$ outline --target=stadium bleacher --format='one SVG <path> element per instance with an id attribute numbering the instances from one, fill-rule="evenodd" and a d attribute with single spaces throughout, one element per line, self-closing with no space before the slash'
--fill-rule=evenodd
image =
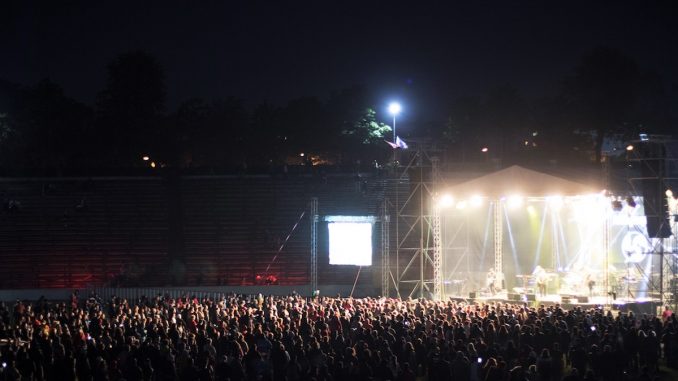
<path id="1" fill-rule="evenodd" d="M 179 253 L 171 256 L 170 242 L 177 233 L 170 228 L 171 208 L 169 183 L 161 177 L 47 178 L 34 179 L 0 178 L 0 193 L 5 204 L 10 200 L 18 201 L 20 207 L 9 210 L 5 207 L 0 214 L 0 250 L 4 264 L 0 268 L 0 288 L 75 288 L 91 286 L 165 286 L 170 284 L 205 286 L 234 285 L 252 285 L 258 282 L 257 276 L 273 275 L 279 285 L 308 284 L 311 233 L 308 206 L 312 197 L 318 197 L 320 215 L 377 215 L 386 188 L 384 179 L 348 175 L 274 177 L 265 175 L 251 176 L 183 176 L 177 184 L 181 210 L 178 217 L 181 235 Z M 336 284 L 352 282 L 356 274 L 351 268 L 340 271 L 328 266 L 326 260 L 319 263 L 319 272 L 324 282 Z"/>

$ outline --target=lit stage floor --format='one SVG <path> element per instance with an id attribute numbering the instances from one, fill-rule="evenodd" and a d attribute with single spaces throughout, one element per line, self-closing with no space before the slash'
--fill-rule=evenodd
<path id="1" fill-rule="evenodd" d="M 585 308 L 594 308 L 598 306 L 610 307 L 612 309 L 625 311 L 629 310 L 637 312 L 652 314 L 656 314 L 661 304 L 659 299 L 647 297 L 638 298 L 603 296 L 570 295 L 550 294 L 541 296 L 533 294 L 516 294 L 503 291 L 492 295 L 485 293 L 472 294 L 463 296 L 457 295 L 447 295 L 447 299 L 462 301 L 469 303 L 497 303 L 520 304 L 526 303 L 532 307 L 536 307 L 540 305 L 550 306 L 558 304 L 567 309 L 578 307 Z"/>

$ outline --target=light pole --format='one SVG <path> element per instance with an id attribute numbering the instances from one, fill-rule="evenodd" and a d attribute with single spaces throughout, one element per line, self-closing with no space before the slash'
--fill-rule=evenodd
<path id="1" fill-rule="evenodd" d="M 393 102 L 389 104 L 388 109 L 389 113 L 391 113 L 393 117 L 393 142 L 395 145 L 396 141 L 396 118 L 397 114 L 401 111 L 401 107 L 399 103 L 395 102 Z"/>

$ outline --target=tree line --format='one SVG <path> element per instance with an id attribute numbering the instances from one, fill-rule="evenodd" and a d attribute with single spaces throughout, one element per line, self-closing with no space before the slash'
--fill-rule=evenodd
<path id="1" fill-rule="evenodd" d="M 120 55 L 107 66 L 107 83 L 91 107 L 65 95 L 61 87 L 47 78 L 32 86 L 23 86 L 0 79 L 0 167 L 19 169 L 126 168 L 147 166 L 151 163 L 171 167 L 204 167 L 231 170 L 238 168 L 265 168 L 287 164 L 315 164 L 350 165 L 359 161 L 363 163 L 385 163 L 390 156 L 390 147 L 382 141 L 390 139 L 391 127 L 376 120 L 376 105 L 381 104 L 367 87 L 356 86 L 331 92 L 327 97 L 308 96 L 294 99 L 282 106 L 264 103 L 248 109 L 242 99 L 231 97 L 210 101 L 200 98 L 190 98 L 171 111 L 167 111 L 165 79 L 161 64 L 146 52 L 137 51 Z M 535 100 L 526 98 L 512 85 L 497 86 L 482 96 L 457 98 L 448 103 L 446 121 L 429 123 L 421 122 L 414 128 L 416 137 L 425 137 L 443 144 L 448 159 L 460 162 L 495 159 L 513 163 L 555 161 L 571 163 L 600 161 L 608 142 L 621 142 L 642 133 L 670 133 L 675 120 L 676 93 L 654 72 L 642 69 L 634 60 L 615 49 L 598 48 L 587 53 L 568 77 L 560 79 L 556 95 Z"/>

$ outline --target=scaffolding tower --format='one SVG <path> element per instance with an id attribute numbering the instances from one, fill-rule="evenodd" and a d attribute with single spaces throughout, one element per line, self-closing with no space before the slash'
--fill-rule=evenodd
<path id="1" fill-rule="evenodd" d="M 399 297 L 427 297 L 441 299 L 443 291 L 441 224 L 440 215 L 433 204 L 436 193 L 436 184 L 440 183 L 439 161 L 438 157 L 441 150 L 431 140 L 411 140 L 409 150 L 399 152 L 406 163 L 402 168 L 396 164 L 394 171 L 394 181 L 395 197 L 393 205 L 395 217 L 395 279 L 391 271 L 392 279 Z"/>
<path id="2" fill-rule="evenodd" d="M 318 209 L 318 198 L 312 196 L 310 204 L 311 226 L 311 246 L 310 281 L 310 295 L 314 295 L 318 288 L 318 253 L 317 230 L 319 220 Z"/>
<path id="3" fill-rule="evenodd" d="M 381 270 L 381 295 L 385 297 L 390 297 L 390 284 L 392 276 L 390 269 L 390 226 L 389 203 L 389 199 L 385 198 L 381 206 L 381 251 L 382 255 Z"/>
<path id="4" fill-rule="evenodd" d="M 647 221 L 647 233 L 646 237 L 652 258 L 653 267 L 649 274 L 643 274 L 644 279 L 647 283 L 649 292 L 656 294 L 663 305 L 672 305 L 674 310 L 678 309 L 678 254 L 676 238 L 676 222 L 677 218 L 675 196 L 668 191 L 676 188 L 678 181 L 678 158 L 676 154 L 677 141 L 667 136 L 649 135 L 641 135 L 641 139 L 632 141 L 627 150 L 628 167 L 633 167 L 637 170 L 627 177 L 633 195 L 643 195 L 645 214 Z M 654 270 L 655 258 L 659 268 Z"/>

